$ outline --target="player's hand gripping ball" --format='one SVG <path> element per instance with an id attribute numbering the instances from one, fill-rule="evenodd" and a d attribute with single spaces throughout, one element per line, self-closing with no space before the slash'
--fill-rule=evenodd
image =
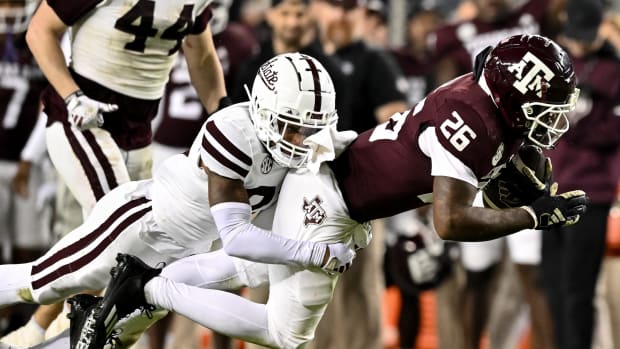
<path id="1" fill-rule="evenodd" d="M 552 169 L 550 159 L 544 155 L 539 147 L 531 145 L 525 145 L 520 148 L 518 152 L 506 165 L 495 178 L 491 179 L 483 189 L 483 197 L 485 207 L 498 209 L 518 207 L 530 204 L 539 197 L 546 194 L 554 194 L 557 186 L 552 180 Z"/>

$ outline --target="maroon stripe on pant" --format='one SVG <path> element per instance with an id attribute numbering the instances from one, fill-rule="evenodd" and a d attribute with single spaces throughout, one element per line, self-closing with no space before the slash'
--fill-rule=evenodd
<path id="1" fill-rule="evenodd" d="M 104 153 L 97 141 L 93 133 L 89 130 L 84 130 L 82 132 L 87 142 L 93 151 L 95 156 L 99 162 L 104 172 L 108 185 L 109 189 L 111 190 L 118 186 L 118 183 L 116 178 L 111 164 L 108 158 Z"/>
<path id="2" fill-rule="evenodd" d="M 70 126 L 63 124 L 63 127 L 65 134 L 74 153 L 78 159 L 86 175 L 86 176 L 96 200 L 97 201 L 104 196 L 105 192 L 98 177 L 95 169 L 89 160 L 87 155 L 77 139 L 73 133 Z"/>
<path id="3" fill-rule="evenodd" d="M 55 270 L 39 279 L 33 281 L 32 284 L 33 289 L 38 289 L 69 273 L 77 271 L 95 259 L 129 226 L 137 221 L 147 213 L 153 209 L 149 206 L 129 216 L 116 227 L 107 238 L 102 241 L 90 252 L 78 259 Z"/>
<path id="4" fill-rule="evenodd" d="M 116 221 L 118 220 L 121 215 L 130 210 L 149 201 L 147 198 L 139 198 L 128 202 L 114 211 L 110 216 L 93 231 L 77 241 L 70 245 L 66 246 L 38 264 L 33 265 L 31 273 L 33 275 L 41 272 L 50 266 L 63 259 L 76 253 L 85 248 L 94 241 Z"/>

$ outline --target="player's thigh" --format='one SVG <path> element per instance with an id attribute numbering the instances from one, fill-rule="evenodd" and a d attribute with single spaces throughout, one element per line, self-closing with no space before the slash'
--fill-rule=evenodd
<path id="1" fill-rule="evenodd" d="M 263 279 L 266 280 L 267 270 L 267 265 L 239 259 L 238 264 L 234 262 L 237 259 L 226 254 L 223 249 L 211 252 L 193 255 L 178 260 L 172 263 L 162 270 L 161 276 L 177 282 L 193 286 L 210 289 L 227 290 L 234 290 L 250 284 L 245 279 L 249 275 L 254 278 L 259 277 L 260 273 L 264 275 Z"/>
<path id="2" fill-rule="evenodd" d="M 32 272 L 32 290 L 35 301 L 46 303 L 56 301 L 76 292 L 89 289 L 95 290 L 103 288 L 109 279 L 109 270 L 116 264 L 115 257 L 120 252 L 136 255 L 142 258 L 146 263 L 154 265 L 165 260 L 140 239 L 140 234 L 148 233 L 150 226 L 154 225 L 150 201 L 143 197 L 135 195 L 137 183 L 131 182 L 117 188 L 98 202 L 92 213 L 84 223 L 60 240 L 43 256 L 33 263 Z"/>
<path id="3" fill-rule="evenodd" d="M 526 229 L 511 235 L 507 236 L 508 249 L 512 261 L 517 264 L 530 265 L 537 265 L 541 262 L 542 236 L 542 231 L 530 229 Z"/>
<path id="4" fill-rule="evenodd" d="M 269 330 L 276 342 L 283 348 L 297 348 L 313 339 L 316 328 L 332 296 L 338 277 L 330 275 L 321 271 L 302 270 L 298 268 L 281 265 L 269 265 L 270 286 L 269 297 L 267 304 Z"/>
<path id="5" fill-rule="evenodd" d="M 84 210 L 90 212 L 96 201 L 118 185 L 129 181 L 129 176 L 122 153 L 107 130 L 96 128 L 83 131 L 55 122 L 47 128 L 46 135 L 49 156 L 56 169 Z"/>
<path id="6" fill-rule="evenodd" d="M 140 180 L 152 178 L 153 160 L 153 149 L 151 145 L 142 148 L 126 151 L 121 151 L 125 159 L 128 172 L 131 180 Z"/>
<path id="7" fill-rule="evenodd" d="M 498 263 L 501 259 L 503 247 L 503 237 L 495 240 L 476 242 L 464 242 L 460 243 L 461 249 L 461 257 L 463 265 L 466 270 L 477 272 L 482 271 Z"/>

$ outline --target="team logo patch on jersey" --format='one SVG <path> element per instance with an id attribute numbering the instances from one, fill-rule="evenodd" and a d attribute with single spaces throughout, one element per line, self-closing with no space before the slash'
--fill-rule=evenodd
<path id="1" fill-rule="evenodd" d="M 303 204 L 302 208 L 305 212 L 304 219 L 304 225 L 307 226 L 311 224 L 318 225 L 322 224 L 325 220 L 327 216 L 325 210 L 321 206 L 322 201 L 317 195 L 313 200 L 309 201 L 305 198 L 303 200 Z"/>
<path id="2" fill-rule="evenodd" d="M 272 171 L 273 165 L 273 159 L 270 157 L 272 156 L 267 155 L 263 160 L 261 163 L 261 171 L 263 174 L 267 174 Z"/>
<path id="3" fill-rule="evenodd" d="M 276 59 L 275 58 L 268 61 L 262 65 L 259 69 L 259 75 L 261 79 L 268 89 L 272 91 L 275 89 L 275 84 L 278 80 L 278 72 L 275 70 L 273 70 L 273 66 Z"/>
<path id="4" fill-rule="evenodd" d="M 521 61 L 508 67 L 508 70 L 515 75 L 516 80 L 512 85 L 523 94 L 527 94 L 528 90 L 535 91 L 538 97 L 542 97 L 542 89 L 549 85 L 548 81 L 550 81 L 555 75 L 549 67 L 531 52 L 527 52 L 521 60 Z M 527 64 L 531 62 L 531 68 L 526 71 Z"/>

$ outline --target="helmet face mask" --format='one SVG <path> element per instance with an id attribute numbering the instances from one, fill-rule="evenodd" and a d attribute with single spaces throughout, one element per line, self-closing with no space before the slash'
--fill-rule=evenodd
<path id="1" fill-rule="evenodd" d="M 569 120 L 567 114 L 575 109 L 580 90 L 576 88 L 569 98 L 568 103 L 562 104 L 555 104 L 539 102 L 524 103 L 521 107 L 527 121 L 528 130 L 527 137 L 530 142 L 540 147 L 548 149 L 553 147 L 559 139 L 569 128 Z"/>
<path id="2" fill-rule="evenodd" d="M 335 94 L 333 85 L 330 78 L 325 69 L 312 57 L 296 53 L 280 55 L 270 60 L 261 67 L 254 82 L 251 93 L 246 89 L 250 98 L 250 112 L 258 138 L 261 140 L 276 162 L 284 166 L 292 168 L 301 168 L 305 166 L 311 154 L 311 148 L 303 143 L 305 139 L 325 128 L 337 124 L 337 114 L 335 108 Z"/>
<path id="3" fill-rule="evenodd" d="M 0 34 L 17 34 L 24 33 L 27 29 L 28 25 L 33 14 L 36 9 L 38 2 L 37 0 L 5 0 L 0 2 Z"/>
<path id="4" fill-rule="evenodd" d="M 516 35 L 503 40 L 489 53 L 484 65 L 484 77 L 499 113 L 509 127 L 532 143 L 544 148 L 552 148 L 558 140 L 569 128 L 567 114 L 575 108 L 579 92 L 576 86 L 576 78 L 568 55 L 559 46 L 549 39 L 538 35 Z"/>

